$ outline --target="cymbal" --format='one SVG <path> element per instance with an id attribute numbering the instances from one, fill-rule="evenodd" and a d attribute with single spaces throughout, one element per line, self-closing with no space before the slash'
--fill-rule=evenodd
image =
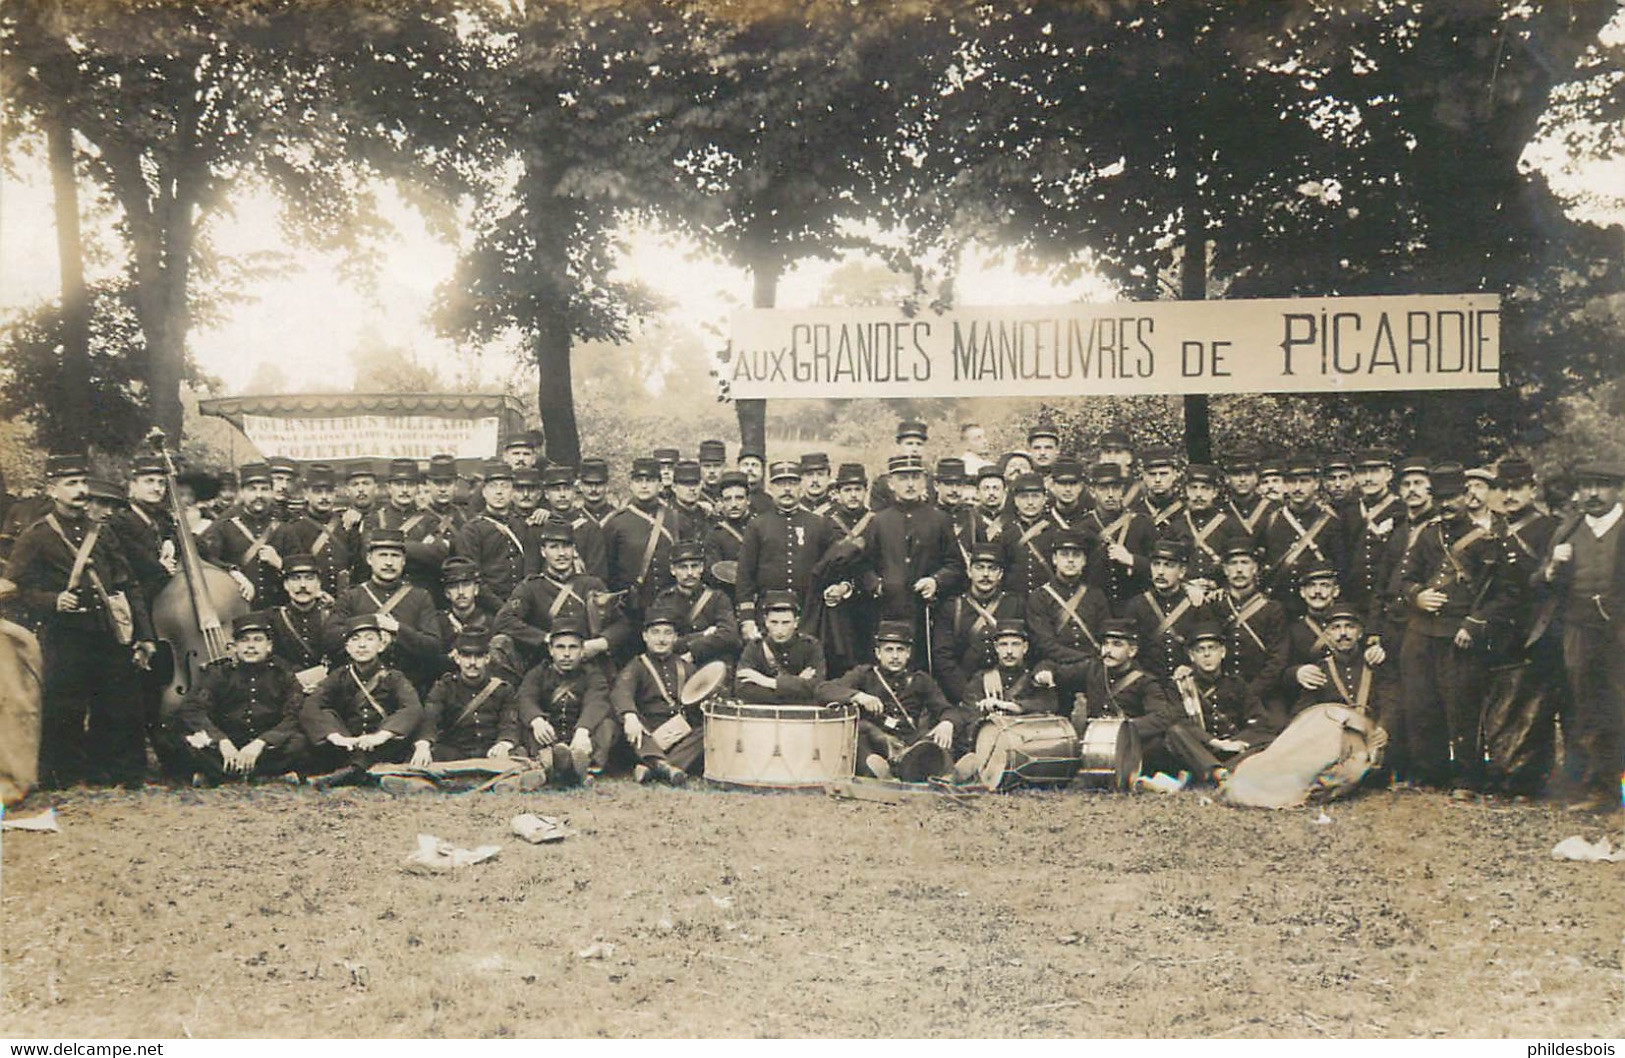
<path id="1" fill-rule="evenodd" d="M 710 662 L 700 668 L 684 682 L 679 695 L 680 702 L 685 706 L 694 706 L 708 698 L 723 684 L 727 674 L 727 664 L 719 660 Z"/>
<path id="2" fill-rule="evenodd" d="M 721 560 L 711 565 L 710 570 L 712 577 L 719 582 L 731 585 L 736 583 L 738 562 L 733 560 Z"/>

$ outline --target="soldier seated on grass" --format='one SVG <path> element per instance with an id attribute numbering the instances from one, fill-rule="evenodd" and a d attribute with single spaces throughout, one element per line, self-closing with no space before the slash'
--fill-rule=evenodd
<path id="1" fill-rule="evenodd" d="M 557 785 L 582 784 L 603 771 L 619 735 L 610 700 L 609 684 L 600 666 L 584 664 L 585 627 L 571 617 L 557 620 L 548 638 L 549 660 L 527 672 L 517 694 L 518 728 L 528 753 L 545 764 L 551 781 Z"/>
<path id="2" fill-rule="evenodd" d="M 377 762 L 404 763 L 414 750 L 410 738 L 422 721 L 423 709 L 412 683 L 400 672 L 383 664 L 380 657 L 384 642 L 377 613 L 352 616 L 344 623 L 344 648 L 349 661 L 328 675 L 304 701 L 300 721 L 313 746 L 317 766 L 337 767 L 311 782 L 319 789 L 369 782 L 368 767 Z"/>
<path id="3" fill-rule="evenodd" d="M 690 775 L 703 767 L 704 755 L 703 715 L 698 708 L 684 706 L 679 700 L 682 688 L 694 669 L 676 653 L 677 625 L 682 616 L 669 606 L 658 604 L 651 607 L 643 618 L 645 651 L 630 661 L 620 672 L 611 696 L 613 709 L 622 722 L 625 738 L 638 760 L 633 777 L 642 784 L 656 778 L 673 786 L 685 783 Z"/>
<path id="4" fill-rule="evenodd" d="M 387 792 L 400 794 L 452 787 L 469 787 L 500 776 L 489 788 L 503 792 L 539 789 L 546 781 L 546 771 L 512 755 L 520 738 L 514 687 L 490 671 L 492 656 L 489 636 L 483 631 L 467 630 L 456 634 L 452 657 L 459 671 L 441 676 L 424 700 L 423 718 L 414 736 L 414 748 L 409 764 L 413 773 L 383 776 L 379 783 Z"/>
<path id="5" fill-rule="evenodd" d="M 297 771 L 304 766 L 308 744 L 298 722 L 303 693 L 298 678 L 289 664 L 273 656 L 272 627 L 269 613 L 260 612 L 239 616 L 233 623 L 234 658 L 209 667 L 190 690 L 167 725 L 178 758 L 187 761 L 194 773 L 194 785 L 213 785 L 226 779 L 290 775 L 297 782 Z"/>
<path id="6" fill-rule="evenodd" d="M 740 656 L 735 687 L 737 695 L 742 701 L 763 704 L 812 704 L 816 699 L 816 689 L 826 679 L 826 663 L 821 643 L 817 639 L 798 631 L 798 604 L 793 593 L 781 590 L 763 592 L 760 607 L 765 636 L 749 643 Z"/>
<path id="7" fill-rule="evenodd" d="M 860 665 L 836 680 L 825 683 L 818 690 L 819 700 L 856 703 L 863 711 L 858 723 L 858 757 L 860 771 L 877 778 L 919 782 L 950 773 L 954 753 L 967 752 L 977 716 L 951 704 L 932 676 L 910 666 L 914 640 L 912 623 L 904 621 L 881 622 L 874 642 L 875 665 Z"/>

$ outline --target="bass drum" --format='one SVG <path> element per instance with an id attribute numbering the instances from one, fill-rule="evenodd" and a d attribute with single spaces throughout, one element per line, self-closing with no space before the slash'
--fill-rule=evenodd
<path id="1" fill-rule="evenodd" d="M 847 703 L 828 706 L 751 704 L 727 700 L 713 700 L 704 705 L 705 778 L 721 784 L 767 788 L 821 787 L 826 783 L 849 779 L 855 775 L 858 707 Z"/>
<path id="2" fill-rule="evenodd" d="M 1076 783 L 1085 788 L 1121 792 L 1130 789 L 1141 773 L 1142 751 L 1138 735 L 1129 719 L 1120 717 L 1102 717 L 1088 721 L 1080 741 L 1080 766 Z"/>
<path id="3" fill-rule="evenodd" d="M 994 714 L 978 729 L 974 751 L 982 784 L 992 791 L 1005 791 L 1024 786 L 1062 785 L 1071 781 L 1079 769 L 1078 741 L 1071 722 L 1057 715 L 1011 716 Z"/>

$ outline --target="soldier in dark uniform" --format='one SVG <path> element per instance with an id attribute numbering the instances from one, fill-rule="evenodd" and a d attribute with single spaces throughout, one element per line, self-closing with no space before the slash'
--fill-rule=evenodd
<path id="1" fill-rule="evenodd" d="M 1326 503 L 1341 513 L 1345 510 L 1345 506 L 1355 500 L 1355 487 L 1354 464 L 1351 455 L 1345 452 L 1338 452 L 1329 456 L 1322 467 L 1322 495 Z"/>
<path id="2" fill-rule="evenodd" d="M 821 593 L 828 584 L 826 558 L 836 538 L 836 528 L 826 519 L 800 507 L 800 466 L 792 461 L 774 462 L 769 475 L 768 489 L 775 506 L 753 517 L 745 530 L 739 555 L 735 597 L 742 630 L 747 639 L 759 639 L 758 600 L 767 591 L 785 591 L 794 595 L 799 609 L 806 611 L 815 591 Z"/>
<path id="3" fill-rule="evenodd" d="M 344 528 L 342 515 L 335 512 L 335 482 L 332 468 L 325 464 L 313 464 L 306 470 L 304 484 L 305 511 L 278 529 L 271 539 L 271 545 L 279 555 L 303 554 L 311 557 L 317 565 L 323 591 L 333 597 L 350 586 L 353 557 L 350 549 L 351 535 Z"/>
<path id="4" fill-rule="evenodd" d="M 1103 461 L 1091 471 L 1091 485 L 1095 509 L 1092 517 L 1084 520 L 1081 527 L 1097 540 L 1096 551 L 1088 565 L 1090 583 L 1103 591 L 1117 614 L 1130 600 L 1150 587 L 1149 554 L 1158 536 L 1150 517 L 1125 506 L 1128 482 L 1120 465 Z"/>
<path id="5" fill-rule="evenodd" d="M 578 571 L 589 574 L 604 582 L 607 577 L 607 561 L 603 530 L 596 520 L 575 506 L 575 476 L 568 466 L 553 465 L 542 474 L 544 508 L 529 520 L 536 527 L 550 523 L 565 524 L 572 532 L 576 550 Z"/>
<path id="6" fill-rule="evenodd" d="M 494 633 L 497 610 L 487 608 L 481 597 L 479 568 L 472 560 L 459 556 L 451 556 L 442 563 L 441 578 L 443 595 L 447 605 L 439 611 L 442 627 L 442 639 L 451 643 L 456 635 L 465 631 L 482 631 Z"/>
<path id="7" fill-rule="evenodd" d="M 1127 618 L 1114 618 L 1106 622 L 1101 633 L 1101 657 L 1080 663 L 1076 672 L 1058 671 L 1057 677 L 1069 683 L 1082 683 L 1087 690 L 1075 701 L 1070 719 L 1079 736 L 1083 736 L 1090 720 L 1103 717 L 1128 717 L 1140 741 L 1147 770 L 1168 762 L 1170 757 L 1162 752 L 1164 737 L 1169 727 L 1183 718 L 1183 710 L 1168 697 L 1163 683 L 1138 664 L 1138 632 L 1135 623 Z"/>
<path id="8" fill-rule="evenodd" d="M 269 542 L 282 524 L 274 517 L 272 488 L 269 468 L 262 462 L 241 467 L 240 512 L 216 520 L 199 537 L 198 550 L 202 558 L 226 569 L 236 577 L 245 597 L 264 608 L 280 602 L 280 570 L 283 559 Z"/>
<path id="9" fill-rule="evenodd" d="M 656 779 L 674 786 L 684 784 L 690 775 L 704 768 L 704 714 L 698 707 L 684 706 L 680 700 L 681 688 L 695 670 L 675 652 L 677 615 L 664 607 L 650 606 L 643 618 L 644 651 L 623 667 L 611 691 L 611 703 L 626 740 L 638 762 L 633 775 L 640 784 Z"/>
<path id="10" fill-rule="evenodd" d="M 732 666 L 737 661 L 743 644 L 730 594 L 702 583 L 706 568 L 704 546 L 695 541 L 681 541 L 671 549 L 671 570 L 674 583 L 655 598 L 657 603 L 678 616 L 676 652 L 697 667 L 718 659 Z"/>
<path id="11" fill-rule="evenodd" d="M 1059 527 L 1047 512 L 1047 495 L 1042 478 L 1035 474 L 1023 474 L 1011 483 L 1014 513 L 1003 534 L 1007 566 L 1005 582 L 1007 590 L 1024 599 L 1054 575 L 1050 560 L 1053 535 Z"/>
<path id="12" fill-rule="evenodd" d="M 1235 543 L 1253 545 L 1253 536 L 1219 504 L 1221 474 L 1218 467 L 1205 464 L 1191 464 L 1185 471 L 1185 507 L 1170 523 L 1164 534 L 1166 538 L 1183 541 L 1191 557 L 1186 580 L 1202 584 L 1211 591 L 1220 588 L 1224 583 L 1221 567 L 1225 550 Z"/>
<path id="13" fill-rule="evenodd" d="M 43 655 L 39 775 L 42 788 L 61 788 L 81 780 L 140 786 L 144 777 L 144 714 L 133 688 L 132 662 L 140 668 L 150 664 L 154 648 L 146 601 L 112 533 L 86 516 L 90 500 L 86 461 L 82 456 L 55 454 L 46 460 L 47 493 L 53 507 L 19 535 L 5 569 L 5 579 L 14 583 L 22 619 L 38 632 Z M 133 624 L 131 645 L 123 644 L 113 614 L 119 592 L 127 600 Z"/>
<path id="14" fill-rule="evenodd" d="M 879 620 L 907 620 L 915 623 L 917 651 L 928 657 L 929 639 L 924 633 L 923 621 L 933 605 L 963 590 L 965 583 L 964 561 L 955 543 L 950 519 L 924 499 L 925 467 L 917 455 L 893 456 L 888 465 L 894 494 L 892 506 L 877 512 L 863 534 L 864 547 L 878 579 Z"/>
<path id="15" fill-rule="evenodd" d="M 174 749 L 208 785 L 233 777 L 280 776 L 305 768 L 308 745 L 299 721 L 304 692 L 292 669 L 273 654 L 273 631 L 268 614 L 260 612 L 237 617 L 233 623 L 234 657 L 209 667 L 191 688 L 166 727 Z"/>
<path id="16" fill-rule="evenodd" d="M 875 663 L 858 666 L 841 677 L 820 686 L 817 697 L 822 701 L 857 703 L 862 711 L 858 724 L 858 755 L 860 774 L 916 782 L 950 773 L 953 759 L 969 751 L 977 716 L 954 704 L 931 676 L 910 666 L 914 635 L 908 621 L 882 622 L 874 640 Z"/>
<path id="17" fill-rule="evenodd" d="M 541 472 L 533 466 L 514 468 L 514 486 L 513 509 L 514 516 L 528 525 L 535 525 L 548 516 L 542 505 L 542 481 Z"/>
<path id="18" fill-rule="evenodd" d="M 701 498 L 715 510 L 721 497 L 721 480 L 727 469 L 726 445 L 720 440 L 708 439 L 701 441 L 698 447 L 697 460 L 701 470 Z"/>
<path id="19" fill-rule="evenodd" d="M 300 497 L 300 473 L 298 465 L 294 460 L 284 456 L 271 456 L 265 460 L 271 475 L 273 498 L 273 508 L 278 520 L 285 523 L 295 516 L 291 508 Z"/>
<path id="20" fill-rule="evenodd" d="M 968 590 L 938 603 L 931 647 L 932 671 L 948 700 L 960 702 L 966 684 L 977 671 L 995 666 L 994 636 L 1000 620 L 1022 620 L 1024 611 L 1021 599 L 1003 590 L 1004 550 L 995 544 L 978 544 L 971 548 L 967 570 Z"/>
<path id="21" fill-rule="evenodd" d="M 651 455 L 658 465 L 658 475 L 660 483 L 660 497 L 670 504 L 674 496 L 673 491 L 676 465 L 682 460 L 680 450 L 673 447 L 660 447 L 652 450 Z"/>
<path id="22" fill-rule="evenodd" d="M 1325 632 L 1328 648 L 1316 666 L 1324 677 L 1313 688 L 1304 688 L 1295 704 L 1293 715 L 1315 704 L 1330 703 L 1349 707 L 1380 726 L 1379 718 L 1386 711 L 1381 698 L 1386 688 L 1392 688 L 1393 683 L 1376 680 L 1376 667 L 1367 660 L 1364 644 L 1364 620 L 1357 609 L 1338 603 L 1326 615 Z"/>
<path id="23" fill-rule="evenodd" d="M 501 452 L 501 458 L 514 472 L 526 468 L 533 468 L 537 467 L 538 443 L 536 435 L 531 431 L 524 431 L 510 435 L 504 443 Z"/>
<path id="24" fill-rule="evenodd" d="M 1226 641 L 1224 668 L 1227 675 L 1240 678 L 1268 709 L 1278 710 L 1284 720 L 1284 707 L 1288 700 L 1283 694 L 1281 683 L 1284 649 L 1289 620 L 1284 608 L 1257 587 L 1259 566 L 1255 549 L 1250 539 L 1242 538 L 1231 542 L 1224 550 L 1222 572 L 1226 586 L 1216 597 L 1212 608 L 1219 619 Z"/>
<path id="25" fill-rule="evenodd" d="M 1027 450 L 1031 456 L 1034 472 L 1048 480 L 1057 461 L 1061 458 L 1060 437 L 1058 430 L 1048 423 L 1041 423 L 1029 429 L 1027 436 Z"/>
<path id="26" fill-rule="evenodd" d="M 1390 488 L 1393 477 L 1393 460 L 1380 450 L 1370 449 L 1355 454 L 1355 478 L 1358 490 L 1345 507 L 1348 561 L 1343 581 L 1343 597 L 1351 605 L 1369 614 L 1379 590 L 1378 578 L 1382 556 L 1393 530 L 1404 520 L 1403 505 Z"/>
<path id="27" fill-rule="evenodd" d="M 270 628 L 273 653 L 299 677 L 302 689 L 308 693 L 328 673 L 328 660 L 334 656 L 325 645 L 325 628 L 332 606 L 323 597 L 319 566 L 310 555 L 290 554 L 283 561 L 283 589 L 287 602 L 262 613 Z"/>
<path id="28" fill-rule="evenodd" d="M 442 637 L 440 618 L 432 596 L 425 590 L 404 580 L 406 545 L 400 530 L 374 529 L 364 544 L 371 577 L 339 595 L 324 627 L 324 647 L 331 656 L 339 656 L 352 618 L 372 614 L 373 622 L 387 638 L 384 645 L 389 666 L 403 673 L 418 686 L 427 687 L 441 674 L 448 645 Z"/>
<path id="29" fill-rule="evenodd" d="M 899 423 L 895 435 L 895 449 L 893 458 L 900 456 L 911 457 L 916 460 L 923 473 L 925 465 L 925 450 L 929 437 L 927 424 L 918 420 L 904 420 Z M 895 494 L 889 474 L 877 476 L 871 483 L 869 507 L 877 512 L 891 506 L 895 500 Z M 929 488 L 925 487 L 921 497 L 929 500 Z"/>
<path id="30" fill-rule="evenodd" d="M 1423 529 L 1401 576 L 1403 594 L 1415 608 L 1402 647 L 1401 692 L 1411 768 L 1424 783 L 1448 784 L 1465 793 L 1480 790 L 1485 776 L 1479 738 L 1482 705 L 1491 661 L 1508 646 L 1507 629 L 1521 594 L 1513 545 L 1493 527 L 1477 525 L 1467 512 L 1467 477 L 1458 463 L 1435 466 L 1430 477 L 1439 515 Z"/>
<path id="31" fill-rule="evenodd" d="M 341 517 L 341 524 L 345 532 L 345 544 L 351 563 L 351 582 L 361 582 L 369 575 L 366 567 L 364 539 L 368 530 L 367 519 L 379 506 L 377 469 L 371 459 L 353 461 L 346 470 L 345 487 L 348 503 Z"/>
<path id="32" fill-rule="evenodd" d="M 1227 495 L 1225 507 L 1258 544 L 1262 543 L 1261 531 L 1275 505 L 1259 491 L 1259 465 L 1255 456 L 1243 455 L 1225 462 L 1225 479 Z"/>
<path id="33" fill-rule="evenodd" d="M 1144 491 L 1136 471 L 1134 446 L 1127 432 L 1119 429 L 1108 429 L 1102 433 L 1097 447 L 1096 464 L 1114 463 L 1118 466 L 1124 486 L 1123 510 L 1137 510 Z"/>
<path id="34" fill-rule="evenodd" d="M 935 486 L 936 505 L 956 526 L 956 538 L 961 536 L 958 525 L 967 505 L 964 494 L 967 483 L 963 461 L 957 457 L 947 457 L 938 460 L 933 477 Z"/>
<path id="35" fill-rule="evenodd" d="M 1276 512 L 1265 528 L 1264 539 L 1265 588 L 1292 613 L 1299 612 L 1299 601 L 1293 590 L 1303 568 L 1311 564 L 1329 564 L 1341 574 L 1346 565 L 1341 520 L 1336 511 L 1323 501 L 1318 493 L 1319 475 L 1314 459 L 1301 455 L 1288 460 L 1285 469 L 1286 502 Z"/>
<path id="36" fill-rule="evenodd" d="M 831 464 L 827 452 L 804 453 L 800 460 L 802 496 L 800 505 L 806 510 L 819 515 L 827 515 L 834 500 L 829 494 L 832 481 Z"/>
<path id="37" fill-rule="evenodd" d="M 369 782 L 368 768 L 375 762 L 405 763 L 414 750 L 411 739 L 423 719 L 422 703 L 410 680 L 399 671 L 384 664 L 381 656 L 385 643 L 378 613 L 361 613 L 346 619 L 340 633 L 347 662 L 336 669 L 303 701 L 299 722 L 312 746 L 313 768 L 334 768 L 311 779 L 317 789 Z"/>
<path id="38" fill-rule="evenodd" d="M 545 659 L 547 637 L 556 620 L 567 619 L 589 631 L 584 644 L 584 660 L 606 669 L 628 650 L 632 629 L 602 580 L 578 571 L 573 532 L 568 526 L 556 522 L 545 525 L 541 530 L 542 570 L 526 578 L 497 613 L 492 627 L 496 633 L 509 637 L 517 646 L 525 670 Z"/>
<path id="39" fill-rule="evenodd" d="M 1003 546 L 1009 519 L 1006 509 L 1008 500 L 1006 482 L 996 462 L 981 467 L 975 482 L 975 500 L 967 512 L 968 536 L 964 543 L 967 548 L 977 543 L 994 543 Z"/>
<path id="40" fill-rule="evenodd" d="M 799 603 L 790 591 L 772 590 L 763 593 L 759 608 L 764 635 L 745 644 L 735 675 L 735 694 L 741 701 L 774 704 L 812 704 L 815 700 L 815 690 L 828 678 L 823 648 L 817 639 L 798 631 Z"/>
<path id="41" fill-rule="evenodd" d="M 1087 659 L 1098 658 L 1100 649 L 1099 637 L 1106 621 L 1112 616 L 1109 602 L 1099 589 L 1089 584 L 1086 572 L 1089 551 L 1095 547 L 1093 539 L 1082 529 L 1074 528 L 1057 532 L 1052 541 L 1055 576 L 1038 590 L 1027 596 L 1025 617 L 1032 634 L 1037 656 L 1053 663 L 1059 672 L 1068 672 Z M 1063 682 L 1058 685 L 1063 702 L 1070 702 L 1073 694 L 1084 690 L 1081 684 Z"/>
<path id="42" fill-rule="evenodd" d="M 1286 634 L 1279 647 L 1278 668 L 1282 702 L 1289 706 L 1301 696 L 1302 691 L 1318 688 L 1324 677 L 1317 665 L 1331 645 L 1325 626 L 1341 591 L 1336 570 L 1328 564 L 1311 564 L 1302 569 L 1299 575 L 1300 614 L 1287 620 Z"/>
<path id="43" fill-rule="evenodd" d="M 417 492 L 423 480 L 415 459 L 398 459 L 391 462 L 388 485 L 389 502 L 369 515 L 364 524 L 367 534 L 379 528 L 399 530 L 406 544 L 406 580 L 439 598 L 441 563 L 454 552 L 457 526 L 417 504 Z"/>
<path id="44" fill-rule="evenodd" d="M 702 543 L 711 526 L 714 511 L 702 497 L 702 471 L 697 461 L 679 460 L 673 469 L 671 505 L 680 517 L 683 530 L 681 539 Z"/>
<path id="45" fill-rule="evenodd" d="M 492 774 L 513 770 L 512 756 L 521 739 L 515 688 L 503 678 L 492 673 L 489 637 L 484 631 L 470 630 L 457 633 L 451 652 L 456 671 L 442 675 L 423 699 L 423 717 L 415 733 L 412 765 L 425 768 L 442 761 L 463 761 L 484 758 L 493 760 Z"/>
<path id="46" fill-rule="evenodd" d="M 1094 502 L 1086 495 L 1083 468 L 1077 461 L 1068 456 L 1056 460 L 1050 472 L 1050 518 L 1062 529 L 1085 526 L 1094 509 Z"/>
<path id="47" fill-rule="evenodd" d="M 862 537 L 875 516 L 866 506 L 868 483 L 865 469 L 860 463 L 842 463 L 831 491 L 833 502 L 826 517 L 835 530 L 834 542 L 826 556 L 828 585 L 824 589 L 817 629 L 832 673 L 841 674 L 857 665 L 872 661 L 873 632 L 877 623 L 875 598 L 880 584 Z"/>
<path id="48" fill-rule="evenodd" d="M 525 676 L 518 693 L 518 720 L 527 754 L 546 763 L 550 779 L 559 786 L 586 783 L 604 770 L 620 734 L 610 701 L 610 685 L 601 666 L 583 664 L 583 645 L 588 630 L 572 618 L 559 618 L 548 637 L 548 660 L 532 668 Z"/>
<path id="49" fill-rule="evenodd" d="M 959 704 L 967 716 L 978 718 L 994 714 L 1027 716 L 1058 713 L 1059 707 L 1056 691 L 1056 675 L 1050 662 L 1036 660 L 1030 656 L 1030 632 L 1021 620 L 1008 620 L 999 622 L 994 635 L 995 665 L 977 671 L 967 682 Z M 967 753 L 956 760 L 955 777 L 964 781 L 976 766 L 974 754 Z"/>
<path id="50" fill-rule="evenodd" d="M 704 540 L 706 551 L 708 572 L 720 562 L 738 563 L 746 529 L 752 517 L 749 499 L 750 493 L 749 484 L 743 473 L 732 471 L 723 474 L 718 484 L 717 516 L 712 522 Z M 713 576 L 713 583 L 722 583 Z"/>
<path id="51" fill-rule="evenodd" d="M 512 515 L 511 508 L 513 482 L 512 470 L 506 463 L 495 461 L 487 464 L 482 491 L 484 508 L 479 515 L 470 518 L 462 529 L 456 552 L 474 561 L 480 570 L 482 606 L 494 610 L 502 607 L 525 576 L 535 571 L 539 565 L 529 527 Z"/>
<path id="52" fill-rule="evenodd" d="M 1159 537 L 1166 537 L 1171 532 L 1174 521 L 1184 510 L 1185 504 L 1179 495 L 1179 458 L 1170 446 L 1152 446 L 1143 452 L 1141 480 L 1143 489 L 1138 505 L 1130 508 L 1149 517 Z"/>
<path id="53" fill-rule="evenodd" d="M 641 458 L 634 461 L 630 477 L 631 497 L 627 504 L 609 518 L 604 528 L 610 591 L 627 593 L 625 606 L 630 614 L 641 614 L 662 589 L 670 585 L 669 555 L 671 546 L 691 532 L 681 515 L 660 498 L 660 467 L 655 459 Z"/>
<path id="54" fill-rule="evenodd" d="M 1403 460 L 1397 469 L 1399 496 L 1402 512 L 1385 543 L 1378 562 L 1377 587 L 1366 622 L 1367 638 L 1378 660 L 1377 679 L 1387 684 L 1379 698 L 1389 711 L 1378 720 L 1390 737 L 1384 760 L 1384 767 L 1397 785 L 1409 782 L 1408 743 L 1399 688 L 1404 661 L 1400 649 L 1414 609 L 1404 595 L 1400 576 L 1425 526 L 1436 514 L 1431 501 L 1430 465 L 1424 460 Z"/>
<path id="55" fill-rule="evenodd" d="M 1267 457 L 1260 460 L 1258 470 L 1258 493 L 1272 504 L 1272 516 L 1286 501 L 1285 478 L 1285 460 L 1275 457 Z"/>
<path id="56" fill-rule="evenodd" d="M 607 462 L 596 458 L 586 458 L 581 461 L 578 476 L 578 484 L 581 495 L 581 511 L 596 521 L 601 529 L 620 505 L 608 496 L 609 469 Z"/>
<path id="57" fill-rule="evenodd" d="M 1165 735 L 1167 750 L 1197 777 L 1222 783 L 1239 759 L 1268 745 L 1282 729 L 1281 718 L 1271 713 L 1246 681 L 1226 672 L 1226 633 L 1216 625 L 1204 624 L 1194 627 L 1187 649 L 1188 662 L 1174 681 L 1171 703 L 1181 707 L 1185 716 L 1171 723 Z"/>
<path id="58" fill-rule="evenodd" d="M 1129 601 L 1123 612 L 1124 617 L 1134 622 L 1137 632 L 1138 653 L 1143 666 L 1158 680 L 1166 681 L 1184 660 L 1191 630 L 1196 624 L 1216 620 L 1212 599 L 1203 590 L 1185 584 L 1188 554 L 1182 542 L 1162 539 L 1152 549 L 1150 560 L 1152 588 Z"/>
<path id="59" fill-rule="evenodd" d="M 764 489 L 766 469 L 765 455 L 758 451 L 742 448 L 736 457 L 736 469 L 746 477 L 748 483 L 751 512 L 753 515 L 771 509 L 773 502 Z"/>

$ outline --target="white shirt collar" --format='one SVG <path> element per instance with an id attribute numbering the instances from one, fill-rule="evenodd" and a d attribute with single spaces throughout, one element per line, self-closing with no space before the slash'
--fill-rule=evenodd
<path id="1" fill-rule="evenodd" d="M 1609 532 L 1625 513 L 1625 507 L 1617 502 L 1610 511 L 1599 517 L 1587 515 L 1585 521 L 1588 527 L 1596 538 L 1600 538 Z"/>

